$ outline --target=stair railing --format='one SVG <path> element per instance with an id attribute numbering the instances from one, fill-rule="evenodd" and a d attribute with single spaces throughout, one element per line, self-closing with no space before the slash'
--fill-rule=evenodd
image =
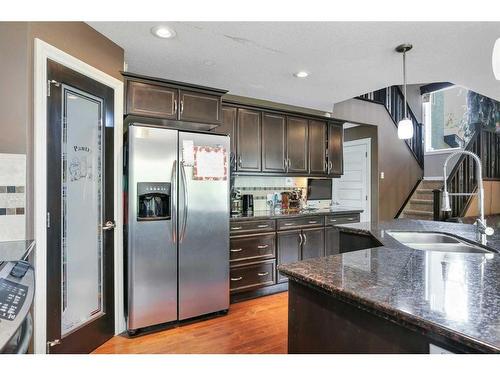
<path id="1" fill-rule="evenodd" d="M 464 149 L 477 154 L 482 161 L 482 172 L 484 180 L 500 180 L 500 135 L 493 130 L 487 129 L 480 124 L 473 124 L 475 131 Z M 477 187 L 476 169 L 477 167 L 471 156 L 462 154 L 451 171 L 447 178 L 447 185 L 450 193 L 471 193 L 475 191 Z M 472 200 L 473 196 L 450 196 L 451 213 L 441 213 L 441 196 L 442 190 L 434 190 L 433 194 L 434 204 L 434 220 L 447 220 L 450 216 L 455 218 L 464 216 Z"/>
<path id="2" fill-rule="evenodd" d="M 404 96 L 399 87 L 400 86 L 392 86 L 368 93 L 357 97 L 357 99 L 368 101 L 381 104 L 386 108 L 396 127 L 400 120 L 404 119 Z M 407 114 L 413 124 L 414 130 L 413 138 L 404 141 L 422 169 L 424 168 L 423 130 L 422 124 L 418 122 L 411 108 L 407 104 Z"/>

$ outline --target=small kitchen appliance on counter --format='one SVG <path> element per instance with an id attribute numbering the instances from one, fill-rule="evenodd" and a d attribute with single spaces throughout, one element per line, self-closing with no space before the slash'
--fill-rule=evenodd
<path id="1" fill-rule="evenodd" d="M 243 196 L 242 194 L 242 199 L 243 213 L 245 214 L 249 214 L 254 212 L 254 204 L 253 195 L 249 194 L 244 194 Z"/>

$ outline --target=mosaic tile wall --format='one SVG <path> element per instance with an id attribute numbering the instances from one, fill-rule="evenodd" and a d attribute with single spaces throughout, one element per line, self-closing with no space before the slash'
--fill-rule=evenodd
<path id="1" fill-rule="evenodd" d="M 0 241 L 8 241 L 25 239 L 25 203 L 26 159 L 25 155 L 17 154 L 0 154 Z"/>
<path id="2" fill-rule="evenodd" d="M 258 211 L 265 210 L 269 208 L 266 203 L 267 195 L 276 192 L 291 191 L 300 188 L 304 189 L 303 193 L 305 194 L 305 190 L 307 186 L 307 178 L 299 177 L 275 177 L 237 176 L 235 179 L 235 189 L 239 190 L 241 194 L 252 194 L 254 197 L 254 210 Z"/>

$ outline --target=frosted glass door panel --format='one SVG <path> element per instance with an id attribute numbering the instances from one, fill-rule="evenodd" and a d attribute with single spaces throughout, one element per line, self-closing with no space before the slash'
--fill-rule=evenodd
<path id="1" fill-rule="evenodd" d="M 62 309 L 61 332 L 63 337 L 78 328 L 97 318 L 103 314 L 102 213 L 102 111 L 103 101 L 98 98 L 63 84 L 63 120 L 62 155 L 62 284 Z"/>

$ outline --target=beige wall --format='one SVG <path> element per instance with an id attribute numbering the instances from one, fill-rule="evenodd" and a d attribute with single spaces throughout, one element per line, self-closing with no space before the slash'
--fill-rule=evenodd
<path id="1" fill-rule="evenodd" d="M 38 38 L 106 73 L 118 79 L 122 79 L 120 72 L 123 68 L 124 50 L 83 22 L 20 22 L 12 23 L 0 22 L 0 56 L 1 60 L 0 81 L 2 82 L 0 94 L 0 109 L 4 115 L 8 112 L 8 119 L 0 124 L 2 139 L 0 143 L 0 152 L 21 153 L 27 153 L 26 207 L 27 227 L 27 237 L 31 237 L 33 233 L 33 79 L 34 57 L 34 39 Z"/>
<path id="2" fill-rule="evenodd" d="M 483 181 L 485 197 L 484 195 L 484 205 L 485 215 L 491 215 L 500 214 L 500 181 Z M 479 216 L 479 212 L 477 200 L 477 196 L 474 196 L 464 216 L 467 217 L 473 216 L 474 217 Z"/>
<path id="3" fill-rule="evenodd" d="M 378 165 L 379 173 L 378 177 L 379 193 L 379 220 L 385 220 L 393 219 L 418 181 L 422 176 L 423 172 L 413 155 L 404 142 L 397 137 L 397 129 L 387 111 L 382 105 L 356 99 L 352 99 L 334 105 L 333 117 L 350 122 L 368 125 L 376 125 L 378 132 Z M 383 171 L 384 179 L 379 178 Z"/>

